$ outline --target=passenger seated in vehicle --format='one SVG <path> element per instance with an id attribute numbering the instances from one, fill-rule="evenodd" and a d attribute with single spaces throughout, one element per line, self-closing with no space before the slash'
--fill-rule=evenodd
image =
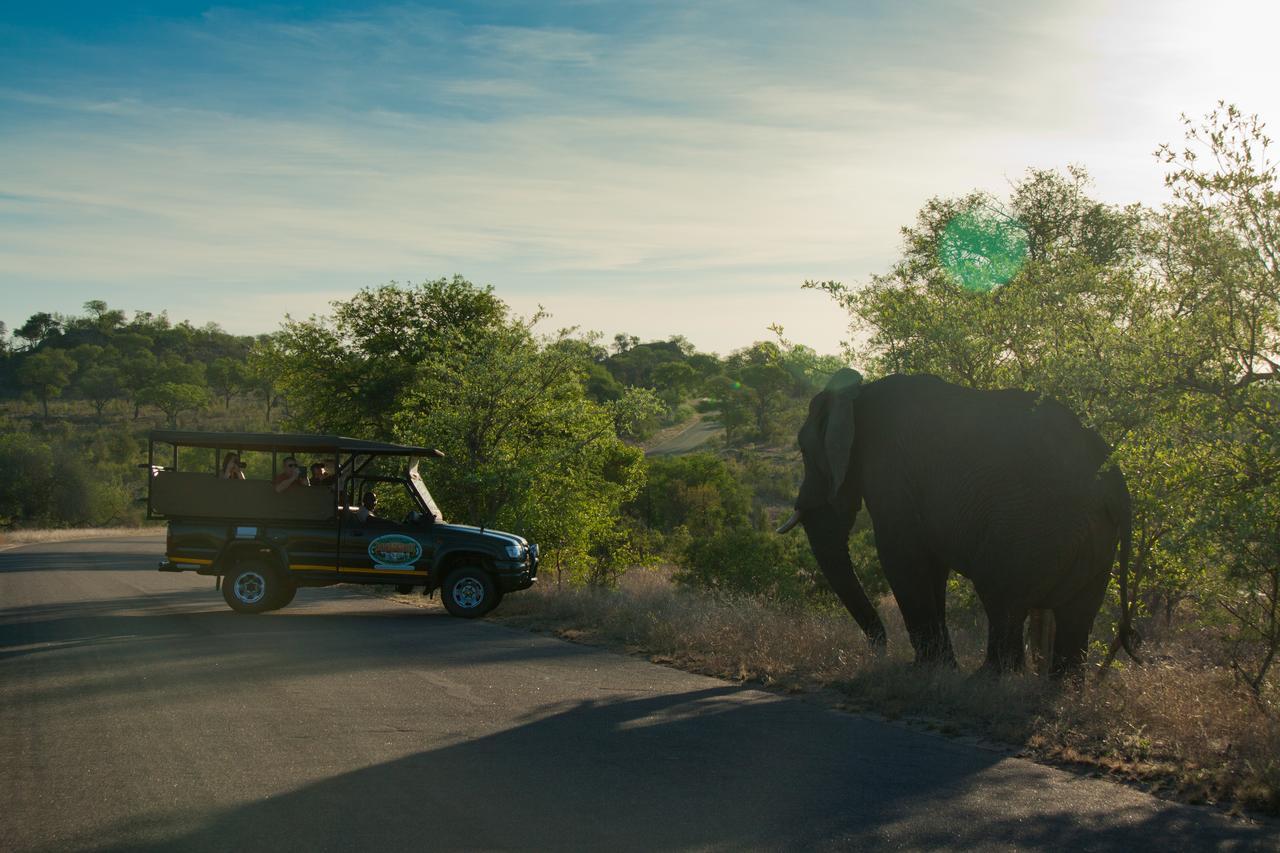
<path id="1" fill-rule="evenodd" d="M 221 479 L 238 480 L 245 480 L 246 476 L 244 472 L 244 464 L 237 453 L 229 451 L 224 455 L 221 472 L 219 476 Z"/>
<path id="2" fill-rule="evenodd" d="M 283 460 L 284 470 L 274 478 L 273 483 L 276 493 L 282 493 L 293 487 L 300 486 L 305 487 L 307 484 L 305 470 L 299 466 L 296 459 L 290 455 Z"/>
<path id="3" fill-rule="evenodd" d="M 310 466 L 310 486 L 331 486 L 335 484 L 336 480 L 334 475 L 328 473 L 326 463 L 322 461 L 315 461 Z"/>
<path id="4" fill-rule="evenodd" d="M 357 513 L 357 518 L 360 523 L 366 523 L 371 517 L 375 517 L 373 511 L 376 507 L 377 499 L 376 494 L 371 491 L 363 493 L 361 506 Z"/>

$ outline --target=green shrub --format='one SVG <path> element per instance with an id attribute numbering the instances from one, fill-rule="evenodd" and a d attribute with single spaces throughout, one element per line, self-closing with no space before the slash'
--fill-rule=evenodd
<path id="1" fill-rule="evenodd" d="M 816 599 L 824 585 L 817 565 L 802 538 L 779 536 L 773 533 L 738 527 L 726 529 L 712 535 L 693 538 L 685 550 L 675 579 L 680 583 L 704 589 L 739 594 L 757 595 L 777 600 L 797 603 Z"/>

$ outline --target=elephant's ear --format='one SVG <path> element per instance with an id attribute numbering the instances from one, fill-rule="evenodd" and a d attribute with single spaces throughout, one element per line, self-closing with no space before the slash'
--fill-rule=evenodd
<path id="1" fill-rule="evenodd" d="M 836 372 L 828 382 L 825 390 L 830 396 L 824 433 L 824 449 L 831 474 L 831 490 L 829 498 L 833 503 L 848 474 L 855 432 L 854 403 L 861 389 L 862 376 L 856 371 L 845 368 Z"/>

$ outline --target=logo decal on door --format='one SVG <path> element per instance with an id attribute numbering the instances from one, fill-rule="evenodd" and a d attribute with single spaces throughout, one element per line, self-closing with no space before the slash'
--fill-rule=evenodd
<path id="1" fill-rule="evenodd" d="M 373 539 L 368 545 L 368 553 L 374 564 L 374 568 L 390 570 L 413 570 L 416 562 L 422 557 L 422 547 L 415 539 L 399 534 L 387 534 Z"/>

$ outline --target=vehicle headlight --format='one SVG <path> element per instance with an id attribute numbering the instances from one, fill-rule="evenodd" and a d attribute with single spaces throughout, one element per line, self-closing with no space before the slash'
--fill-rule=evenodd
<path id="1" fill-rule="evenodd" d="M 516 545 L 510 545 L 506 546 L 505 550 L 507 557 L 514 560 L 518 560 L 524 558 L 524 546 L 518 544 Z"/>

